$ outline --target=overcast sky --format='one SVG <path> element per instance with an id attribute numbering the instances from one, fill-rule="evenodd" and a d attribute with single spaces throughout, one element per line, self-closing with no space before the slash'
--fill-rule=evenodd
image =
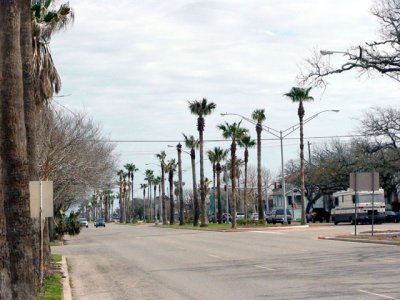
<path id="1" fill-rule="evenodd" d="M 378 39 L 378 21 L 369 13 L 373 0 L 284 0 L 122 0 L 118 1 L 100 0 L 70 0 L 75 12 L 75 22 L 71 28 L 56 35 L 51 42 L 52 55 L 62 79 L 62 95 L 71 95 L 56 100 L 73 111 L 83 111 L 102 125 L 105 135 L 112 140 L 171 140 L 182 140 L 181 132 L 197 136 L 196 117 L 189 113 L 187 100 L 206 98 L 217 105 L 216 111 L 206 118 L 205 139 L 221 139 L 221 133 L 215 128 L 218 123 L 240 121 L 237 117 L 220 117 L 221 112 L 238 113 L 249 117 L 255 108 L 265 108 L 267 115 L 266 125 L 279 130 L 285 129 L 298 122 L 297 106 L 281 95 L 297 85 L 296 78 L 306 58 L 316 49 L 345 50 L 351 45 Z M 305 137 L 314 147 L 326 143 L 328 139 L 315 138 L 355 133 L 358 118 L 372 106 L 398 105 L 399 84 L 379 75 L 358 78 L 356 71 L 332 77 L 326 90 L 314 89 L 310 92 L 316 101 L 305 104 L 306 117 L 327 109 L 340 109 L 340 113 L 326 113 L 305 125 Z M 147 167 L 158 172 L 157 166 L 145 163 L 157 163 L 154 154 L 166 150 L 168 158 L 176 158 L 176 149 L 167 147 L 169 143 L 119 143 L 116 149 L 120 156 L 120 164 L 133 163 L 141 170 L 136 177 L 135 187 L 144 182 L 142 174 Z M 280 171 L 280 155 L 279 140 L 263 141 L 263 164 L 275 174 Z M 298 140 L 287 140 L 284 144 L 285 161 L 298 157 Z M 183 169 L 190 168 L 189 157 L 184 154 Z M 255 139 L 254 125 L 243 122 Z M 256 151 L 250 151 L 251 163 L 255 165 Z M 186 172 L 185 181 L 191 186 L 190 172 Z M 206 142 L 205 149 L 210 149 L 218 144 Z M 298 138 L 299 134 L 297 130 L 289 137 Z M 331 64 L 341 58 L 331 56 Z M 228 142 L 220 142 L 221 147 L 229 147 Z M 205 175 L 212 179 L 210 168 Z M 274 138 L 264 132 L 264 138 Z"/>

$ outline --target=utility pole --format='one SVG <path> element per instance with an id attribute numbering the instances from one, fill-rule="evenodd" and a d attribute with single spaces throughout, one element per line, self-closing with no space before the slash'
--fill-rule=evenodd
<path id="1" fill-rule="evenodd" d="M 181 143 L 178 143 L 177 147 L 178 157 L 178 173 L 179 181 L 178 185 L 179 195 L 179 207 L 180 209 L 179 214 L 180 218 L 179 223 L 180 225 L 184 225 L 184 204 L 183 200 L 182 181 L 182 164 L 181 157 L 182 147 Z"/>

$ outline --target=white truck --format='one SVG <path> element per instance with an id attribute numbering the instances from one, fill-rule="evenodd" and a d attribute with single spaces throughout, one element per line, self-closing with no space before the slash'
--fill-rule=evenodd
<path id="1" fill-rule="evenodd" d="M 362 223 L 371 223 L 373 218 L 374 223 L 383 223 L 385 218 L 385 211 L 384 190 L 380 189 L 373 192 L 371 191 L 357 191 L 357 197 L 355 191 L 351 189 L 344 191 L 340 191 L 333 193 L 334 207 L 331 211 L 331 218 L 336 226 L 339 222 Z"/>

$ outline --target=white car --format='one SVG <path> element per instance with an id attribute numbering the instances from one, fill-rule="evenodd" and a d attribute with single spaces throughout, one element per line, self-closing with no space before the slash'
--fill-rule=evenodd
<path id="1" fill-rule="evenodd" d="M 80 222 L 80 226 L 83 227 L 83 226 L 87 228 L 88 228 L 88 222 L 86 218 L 79 218 L 78 221 Z"/>
<path id="2" fill-rule="evenodd" d="M 245 219 L 245 213 L 243 212 L 236 212 L 236 220 Z"/>

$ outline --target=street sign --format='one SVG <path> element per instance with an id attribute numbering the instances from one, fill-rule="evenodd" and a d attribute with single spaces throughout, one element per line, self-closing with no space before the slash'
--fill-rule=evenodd
<path id="1" fill-rule="evenodd" d="M 354 190 L 355 191 L 371 191 L 378 190 L 379 188 L 379 173 L 377 172 L 361 172 L 357 173 L 350 173 L 350 188 Z"/>
<path id="2" fill-rule="evenodd" d="M 42 208 L 42 217 L 53 217 L 53 181 L 30 181 L 29 185 L 30 197 L 30 202 L 31 218 L 39 218 L 40 214 L 40 208 Z"/>

